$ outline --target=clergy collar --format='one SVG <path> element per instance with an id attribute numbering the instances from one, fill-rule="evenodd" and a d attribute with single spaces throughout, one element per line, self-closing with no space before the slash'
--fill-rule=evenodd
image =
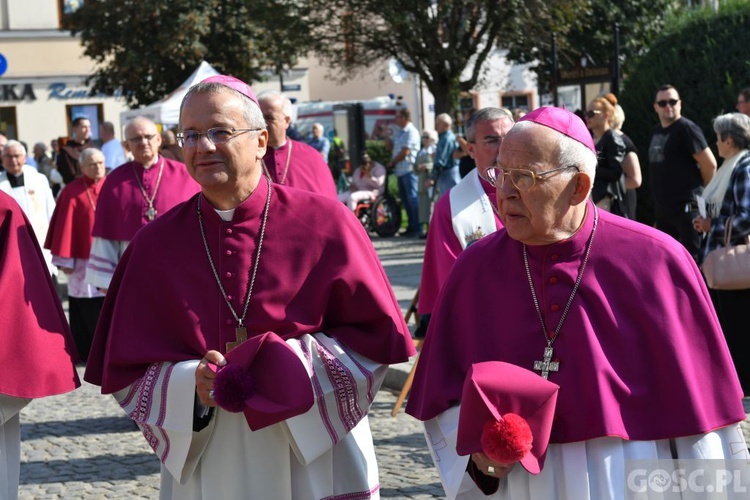
<path id="1" fill-rule="evenodd" d="M 261 175 L 258 185 L 249 197 L 232 210 L 234 210 L 233 216 L 230 222 L 223 223 L 240 224 L 248 220 L 255 219 L 260 220 L 264 210 L 268 188 L 265 178 Z M 216 209 L 211 205 L 204 195 L 199 195 L 203 215 L 206 221 L 221 221 L 223 219 Z M 273 199 L 274 193 L 271 194 Z"/>
<path id="2" fill-rule="evenodd" d="M 9 183 L 12 188 L 21 187 L 25 185 L 24 174 L 23 172 L 17 175 L 13 175 L 8 172 L 7 175 Z"/>
<path id="3" fill-rule="evenodd" d="M 280 144 L 277 146 L 272 146 L 271 148 L 274 150 L 276 150 L 284 148 L 288 144 L 289 140 L 289 138 L 287 137 L 285 137 L 284 142 Z"/>

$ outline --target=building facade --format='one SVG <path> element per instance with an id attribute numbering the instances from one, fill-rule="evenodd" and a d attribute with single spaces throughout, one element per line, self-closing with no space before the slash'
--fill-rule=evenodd
<path id="1" fill-rule="evenodd" d="M 10 138 L 21 140 L 31 148 L 35 142 L 49 143 L 54 138 L 71 136 L 70 123 L 76 116 L 86 116 L 92 121 L 92 137 L 98 138 L 98 124 L 106 120 L 119 125 L 119 113 L 127 108 L 123 100 L 116 96 L 92 95 L 85 81 L 95 68 L 94 61 L 84 56 L 80 40 L 60 28 L 63 9 L 72 7 L 70 0 L 0 0 L 0 132 Z"/>

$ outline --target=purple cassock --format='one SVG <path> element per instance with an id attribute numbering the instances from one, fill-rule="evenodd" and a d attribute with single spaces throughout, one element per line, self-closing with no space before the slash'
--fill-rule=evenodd
<path id="1" fill-rule="evenodd" d="M 37 398 L 70 392 L 81 385 L 74 364 L 78 357 L 65 315 L 34 232 L 22 210 L 13 199 L 0 191 L 0 289 L 3 298 L 0 302 L 0 316 L 4 324 L 0 332 L 0 358 L 2 362 L 0 374 L 0 393 L 19 398 Z"/>
<path id="2" fill-rule="evenodd" d="M 457 258 L 464 249 L 453 227 L 450 193 L 443 196 L 435 203 L 427 237 L 419 294 L 418 311 L 420 315 L 432 313 L 441 288 L 445 282 Z M 480 184 L 492 205 L 496 205 L 496 189 L 486 181 L 480 178 Z M 495 212 L 496 227 L 502 227 L 502 223 Z"/>
<path id="3" fill-rule="evenodd" d="M 130 241 L 138 230 L 149 222 L 147 215 L 149 205 L 140 188 L 138 180 L 142 182 L 143 188 L 149 197 L 154 196 L 153 203 L 157 218 L 175 206 L 189 198 L 200 190 L 200 186 L 192 179 L 183 163 L 160 156 L 158 162 L 148 169 L 144 169 L 142 165 L 136 161 L 128 162 L 114 170 L 106 177 L 98 202 L 92 236 L 111 240 Z M 159 181 L 159 171 L 163 163 L 163 172 Z"/>
<path id="4" fill-rule="evenodd" d="M 631 440 L 656 440 L 704 433 L 745 419 L 739 383 L 704 281 L 692 258 L 676 240 L 647 226 L 599 210 L 599 221 L 582 281 L 554 345 L 554 361 L 559 361 L 559 371 L 550 371 L 548 380 L 560 386 L 550 443 L 568 443 L 612 435 Z M 523 245 L 502 229 L 469 247 L 459 258 L 443 288 L 431 320 L 408 402 L 407 413 L 425 421 L 460 403 L 463 383 L 473 362 L 504 361 L 531 370 L 543 357 L 546 342 L 531 294 L 523 257 Z M 548 245 L 527 247 L 530 269 L 546 329 L 554 333 L 570 297 L 593 225 L 595 207 L 589 200 L 586 218 L 580 230 L 568 240 Z"/>
<path id="5" fill-rule="evenodd" d="M 257 244 L 269 184 L 262 180 L 250 197 L 236 208 L 231 222 L 224 222 L 202 195 L 198 195 L 141 229 L 126 250 L 116 270 L 104 304 L 87 367 L 86 380 L 101 386 L 104 393 L 115 392 L 143 376 L 151 362 L 198 360 L 210 349 L 226 352 L 226 344 L 236 340 L 236 322 L 220 292 L 203 244 L 196 207 L 201 204 L 208 246 L 222 285 L 235 310 L 242 312 Z M 285 339 L 322 331 L 358 353 L 380 363 L 402 363 L 415 352 L 399 306 L 367 234 L 344 204 L 319 195 L 272 184 L 270 206 L 256 279 L 245 322 L 249 337 L 272 332 Z"/>
<path id="6" fill-rule="evenodd" d="M 273 182 L 279 184 L 313 192 L 338 200 L 336 187 L 330 169 L 317 150 L 304 143 L 287 138 L 286 143 L 278 148 L 268 147 L 263 161 Z"/>

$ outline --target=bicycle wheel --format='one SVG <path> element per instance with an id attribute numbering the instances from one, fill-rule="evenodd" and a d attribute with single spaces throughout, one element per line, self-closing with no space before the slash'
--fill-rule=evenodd
<path id="1" fill-rule="evenodd" d="M 371 229 L 380 236 L 393 236 L 399 229 L 401 225 L 401 208 L 396 199 L 389 195 L 384 195 L 377 199 L 372 208 L 371 213 Z"/>

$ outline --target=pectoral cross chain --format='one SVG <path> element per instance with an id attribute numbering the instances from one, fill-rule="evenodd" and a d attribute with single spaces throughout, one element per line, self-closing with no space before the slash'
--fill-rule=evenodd
<path id="1" fill-rule="evenodd" d="M 236 341 L 226 343 L 226 351 L 227 353 L 247 340 L 247 329 L 243 326 L 237 327 L 235 332 L 236 336 Z"/>
<path id="2" fill-rule="evenodd" d="M 544 348 L 544 353 L 543 360 L 538 361 L 534 361 L 534 365 L 533 367 L 534 371 L 539 371 L 544 379 L 548 379 L 549 373 L 552 372 L 557 372 L 559 369 L 559 361 L 552 361 L 553 351 L 553 347 L 549 346 Z"/>

